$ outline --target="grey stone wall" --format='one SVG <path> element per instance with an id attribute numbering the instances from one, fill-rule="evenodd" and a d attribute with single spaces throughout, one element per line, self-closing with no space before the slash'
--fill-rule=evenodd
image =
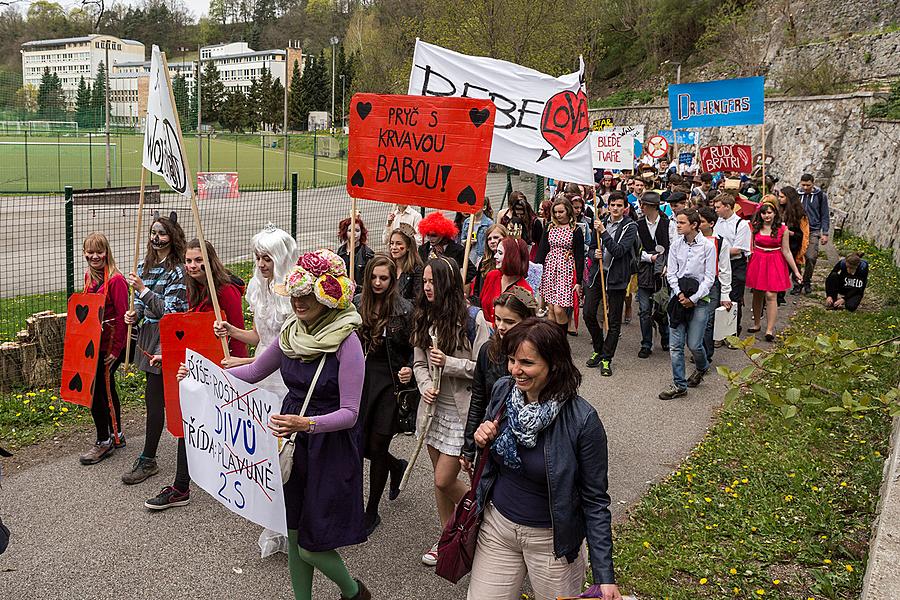
<path id="1" fill-rule="evenodd" d="M 766 103 L 766 154 L 775 157 L 770 172 L 778 176 L 782 183 L 796 184 L 803 173 L 810 172 L 828 193 L 832 208 L 847 211 L 847 227 L 884 247 L 893 249 L 895 261 L 900 266 L 900 160 L 900 123 L 864 119 L 865 107 L 875 100 L 871 92 L 830 96 L 769 99 Z M 647 134 L 671 127 L 667 105 L 648 106 L 606 109 L 591 111 L 591 120 L 607 116 L 616 125 L 645 125 Z M 760 153 L 762 128 L 758 126 L 701 129 L 701 145 L 739 143 L 752 145 L 755 154 Z"/>
<path id="2" fill-rule="evenodd" d="M 849 84 L 880 79 L 888 79 L 900 76 L 900 65 L 896 59 L 900 54 L 900 30 L 894 32 L 855 36 L 835 41 L 826 41 L 803 45 L 782 48 L 772 62 L 767 78 L 767 84 L 782 88 L 782 76 L 792 68 L 813 68 L 825 62 L 833 66 L 842 79 Z"/>

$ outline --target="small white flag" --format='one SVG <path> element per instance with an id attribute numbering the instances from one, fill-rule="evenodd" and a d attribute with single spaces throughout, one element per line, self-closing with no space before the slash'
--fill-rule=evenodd
<path id="1" fill-rule="evenodd" d="M 180 135 L 176 111 L 169 88 L 168 74 L 164 68 L 161 54 L 158 46 L 154 45 L 152 49 L 151 65 L 143 150 L 142 164 L 148 171 L 160 175 L 175 191 L 184 196 L 191 196 L 190 178 Z"/>

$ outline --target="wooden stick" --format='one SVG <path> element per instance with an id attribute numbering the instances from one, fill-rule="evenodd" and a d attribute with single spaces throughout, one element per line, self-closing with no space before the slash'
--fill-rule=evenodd
<path id="1" fill-rule="evenodd" d="M 603 324 L 604 334 L 608 333 L 608 313 L 607 296 L 605 286 L 605 274 L 603 266 L 602 242 L 601 242 L 598 234 L 595 229 L 594 234 L 598 235 L 597 244 L 600 255 L 599 261 L 600 261 L 599 273 L 601 278 L 601 287 L 603 310 Z M 601 218 L 599 210 L 597 195 L 595 191 L 594 204 L 594 212 L 597 219 Z"/>
<path id="2" fill-rule="evenodd" d="M 132 272 L 137 273 L 140 257 L 142 234 L 142 224 L 144 208 L 146 171 L 142 164 L 141 171 L 139 202 L 135 240 L 135 247 Z M 133 324 L 128 324 L 127 330 L 126 345 L 123 373 L 127 373 L 130 367 L 129 360 L 131 349 L 131 337 Z M 135 291 L 129 284 L 129 310 L 134 312 L 134 303 Z"/>
<path id="3" fill-rule="evenodd" d="M 355 272 L 356 236 L 355 230 L 356 224 L 357 200 L 355 197 L 351 199 L 351 210 L 348 234 L 349 271 L 348 275 L 351 280 L 355 282 Z"/>
<path id="4" fill-rule="evenodd" d="M 761 126 L 761 144 L 762 166 L 762 170 L 761 174 L 762 180 L 761 188 L 763 197 L 766 193 L 766 164 L 765 141 L 765 125 L 764 122 Z"/>
<path id="5" fill-rule="evenodd" d="M 189 176 L 188 183 L 191 187 L 191 209 L 200 245 L 201 255 L 203 260 L 207 283 L 208 292 L 217 321 L 223 321 L 211 270 L 208 266 L 210 264 L 200 217 L 196 194 L 193 184 L 193 174 L 190 169 L 188 160 L 185 154 L 185 170 Z M 175 101 L 165 53 L 161 52 L 162 67 L 166 78 L 172 108 L 177 108 Z M 174 110 L 175 127 L 178 137 L 180 148 L 185 149 L 178 111 Z M 230 358 L 227 336 L 220 339 L 225 357 Z"/>
<path id="6" fill-rule="evenodd" d="M 425 421 L 421 433 L 418 438 L 416 448 L 411 456 L 400 483 L 399 488 L 402 492 L 407 484 L 411 473 L 424 444 L 424 440 L 431 428 L 434 417 L 434 404 L 430 404 L 426 406 Z"/>
<path id="7" fill-rule="evenodd" d="M 471 250 L 471 242 L 474 229 L 474 218 L 476 213 L 472 213 L 469 218 L 469 224 L 463 260 L 463 265 L 461 265 L 461 270 L 463 287 L 465 290 L 469 261 L 469 254 Z"/>

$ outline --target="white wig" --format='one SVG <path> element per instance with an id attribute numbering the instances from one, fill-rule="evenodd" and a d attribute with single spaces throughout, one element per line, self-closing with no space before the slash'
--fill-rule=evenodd
<path id="1" fill-rule="evenodd" d="M 282 282 L 297 261 L 298 254 L 296 241 L 286 232 L 269 223 L 264 229 L 253 237 L 251 243 L 253 253 L 261 255 L 267 255 L 273 260 L 274 277 L 271 283 L 261 274 L 258 267 L 254 267 L 254 273 L 248 285 L 246 298 L 255 318 L 270 318 L 275 312 L 282 321 L 293 313 L 289 298 L 274 294 L 273 285 Z"/>

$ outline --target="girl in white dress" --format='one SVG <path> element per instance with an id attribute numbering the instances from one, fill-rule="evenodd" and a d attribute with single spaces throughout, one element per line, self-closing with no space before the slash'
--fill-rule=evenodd
<path id="1" fill-rule="evenodd" d="M 226 335 L 256 347 L 253 358 L 224 358 L 221 365 L 228 368 L 253 362 L 255 356 L 261 355 L 272 343 L 276 343 L 285 319 L 293 313 L 289 298 L 274 294 L 273 287 L 275 282 L 283 281 L 298 260 L 297 242 L 286 232 L 269 223 L 264 229 L 253 237 L 251 243 L 255 258 L 255 270 L 246 290 L 246 299 L 253 316 L 253 328 L 249 330 L 240 329 L 226 322 L 216 324 L 216 334 L 221 337 Z M 258 539 L 263 558 L 279 551 L 287 553 L 287 538 L 269 530 L 264 530 Z M 280 401 L 286 395 L 287 389 L 278 370 L 257 384 L 261 388 L 276 394 Z"/>

